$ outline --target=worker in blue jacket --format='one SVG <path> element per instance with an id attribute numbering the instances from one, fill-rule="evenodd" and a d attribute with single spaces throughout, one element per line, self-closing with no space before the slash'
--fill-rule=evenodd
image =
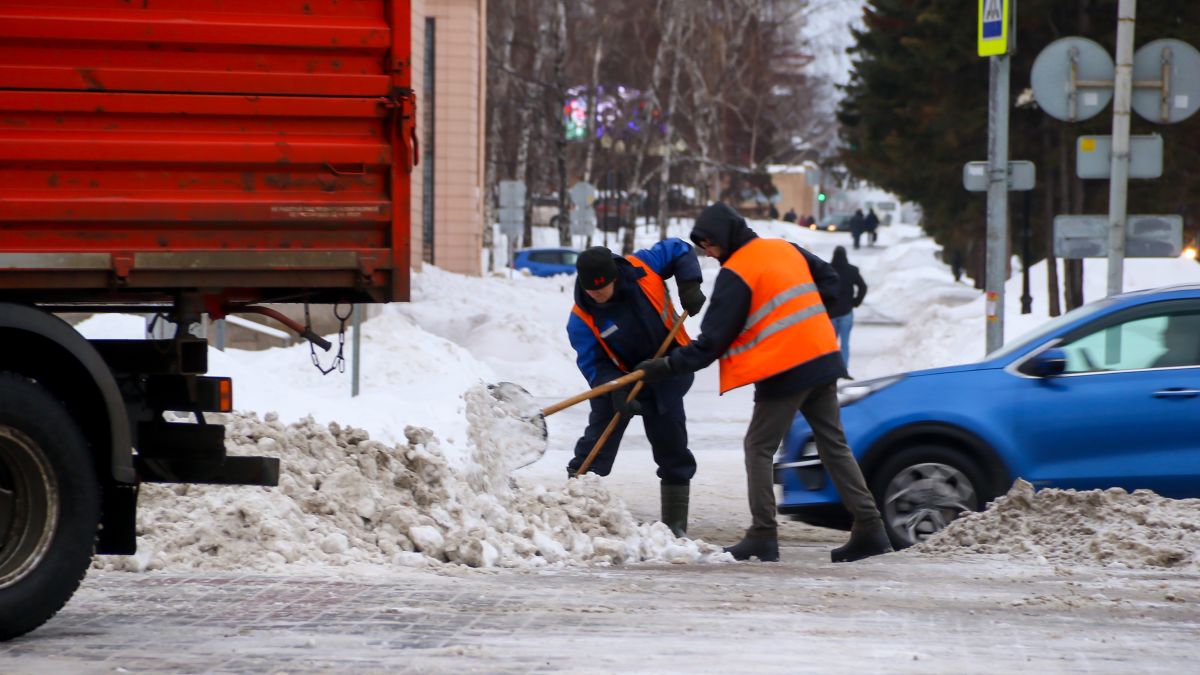
<path id="1" fill-rule="evenodd" d="M 695 250 L 681 239 L 671 238 L 622 258 L 601 245 L 581 252 L 576 265 L 575 305 L 567 324 L 568 337 L 577 355 L 577 364 L 590 386 L 594 387 L 631 372 L 632 366 L 652 357 L 678 319 L 665 280 L 674 277 L 682 306 L 691 316 L 699 312 L 706 299 L 700 288 L 702 276 Z M 635 400 L 627 404 L 629 387 L 613 391 L 609 396 L 592 399 L 588 425 L 576 445 L 574 458 L 568 463 L 568 474 L 573 477 L 617 411 L 622 414 L 620 422 L 597 455 L 589 470 L 601 476 L 609 474 L 625 429 L 632 415 L 641 414 L 661 482 L 662 519 L 678 537 L 686 532 L 691 480 L 696 470 L 696 461 L 688 446 L 683 398 L 695 378 L 689 371 L 644 387 Z M 670 350 L 690 343 L 685 331 L 678 331 Z"/>

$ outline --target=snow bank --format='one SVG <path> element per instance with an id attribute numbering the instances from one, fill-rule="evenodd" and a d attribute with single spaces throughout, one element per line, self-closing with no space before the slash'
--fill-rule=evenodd
<path id="1" fill-rule="evenodd" d="M 673 536 L 663 523 L 640 524 L 594 475 L 568 481 L 564 488 L 511 486 L 506 470 L 528 445 L 519 433 L 489 436 L 474 428 L 473 439 L 488 439 L 490 446 L 478 448 L 466 467 L 459 469 L 442 454 L 438 438 L 428 429 L 410 426 L 405 430 L 406 444 L 389 445 L 371 440 L 365 431 L 336 424 L 322 425 L 310 418 L 285 426 L 273 412 L 261 420 L 255 414 L 226 416 L 229 454 L 279 456 L 283 467 L 278 488 L 181 485 L 143 485 L 138 512 L 139 553 L 135 556 L 96 558 L 94 568 L 134 571 L 157 570 L 236 570 L 278 571 L 287 565 L 340 566 L 355 564 L 422 566 L 456 564 L 474 567 L 535 567 L 580 564 L 612 564 L 645 561 L 682 563 L 730 560 L 717 546 Z M 468 393 L 468 413 L 473 421 L 489 416 L 479 408 L 490 395 L 481 387 Z"/>
<path id="2" fill-rule="evenodd" d="M 1200 571 L 1200 499 L 1175 500 L 1162 497 L 1148 490 L 1138 490 L 1130 494 L 1119 488 L 1085 491 L 1046 489 L 1035 492 L 1030 482 L 1018 479 L 1007 494 L 999 498 L 984 512 L 966 514 L 911 550 L 918 553 L 941 555 L 960 553 L 1006 554 L 1062 564 L 1101 564 L 1135 569 L 1168 568 Z"/>

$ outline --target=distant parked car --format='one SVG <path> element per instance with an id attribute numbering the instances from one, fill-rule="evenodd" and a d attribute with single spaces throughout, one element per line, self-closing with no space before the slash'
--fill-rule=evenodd
<path id="1" fill-rule="evenodd" d="M 528 270 L 533 276 L 548 277 L 563 274 L 574 274 L 576 260 L 579 254 L 579 250 L 568 248 L 532 248 L 519 250 L 515 254 L 513 268 L 519 270 Z"/>
<path id="2" fill-rule="evenodd" d="M 875 496 L 894 545 L 904 547 L 925 539 L 966 510 L 981 510 L 1020 476 L 1038 488 L 1151 490 L 1170 498 L 1200 498 L 1200 284 L 1118 295 L 1091 303 L 1057 318 L 975 363 L 844 384 L 838 391 L 846 437 Z M 798 414 L 781 448 L 776 465 L 776 479 L 784 488 L 779 511 L 814 525 L 848 527 L 850 519 L 818 456 L 810 426 Z"/>
<path id="3" fill-rule="evenodd" d="M 810 229 L 828 231 L 833 232 L 837 231 L 850 232 L 850 220 L 854 214 L 850 213 L 832 213 L 827 215 L 815 224 L 810 226 Z"/>

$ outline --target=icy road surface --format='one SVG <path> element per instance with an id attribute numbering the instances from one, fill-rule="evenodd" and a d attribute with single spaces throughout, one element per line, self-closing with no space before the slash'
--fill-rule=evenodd
<path id="1" fill-rule="evenodd" d="M 0 645 L 0 673 L 227 672 L 497 672 L 661 673 L 730 672 L 812 673 L 868 672 L 930 673 L 1025 672 L 1115 673 L 1192 672 L 1200 652 L 1200 574 L 1045 564 L 997 556 L 929 557 L 900 553 L 853 564 L 829 564 L 828 550 L 843 534 L 784 522 L 782 563 L 650 565 L 544 570 L 482 570 L 449 566 L 424 570 L 376 567 L 330 570 L 328 574 L 245 575 L 234 573 L 91 573 L 77 596 L 57 618 L 28 637 Z M 745 523 L 739 452 L 713 451 L 706 458 L 706 479 L 697 484 L 693 534 L 711 541 L 727 540 Z M 648 455 L 638 450 L 624 459 L 629 470 L 613 488 L 629 502 L 635 517 L 653 518 L 656 499 Z M 548 457 L 542 479 L 549 483 L 563 457 Z"/>

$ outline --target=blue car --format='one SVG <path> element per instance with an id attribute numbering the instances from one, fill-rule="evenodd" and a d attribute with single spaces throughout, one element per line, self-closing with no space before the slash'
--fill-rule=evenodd
<path id="1" fill-rule="evenodd" d="M 578 250 L 570 248 L 532 248 L 516 251 L 512 268 L 519 270 L 526 270 L 534 276 L 543 277 L 549 277 L 562 274 L 574 274 L 576 260 L 579 254 Z"/>
<path id="2" fill-rule="evenodd" d="M 980 510 L 1022 477 L 1035 486 L 1082 490 L 1118 487 L 1130 490 L 1145 488 L 1170 498 L 1200 498 L 1200 284 L 1124 294 L 1091 303 L 1059 317 L 975 363 L 844 384 L 838 391 L 845 433 L 878 504 L 894 546 L 905 547 L 925 539 L 966 510 Z M 798 414 L 777 455 L 776 482 L 783 485 L 779 511 L 811 524 L 845 529 L 851 520 L 821 464 L 809 424 Z"/>

